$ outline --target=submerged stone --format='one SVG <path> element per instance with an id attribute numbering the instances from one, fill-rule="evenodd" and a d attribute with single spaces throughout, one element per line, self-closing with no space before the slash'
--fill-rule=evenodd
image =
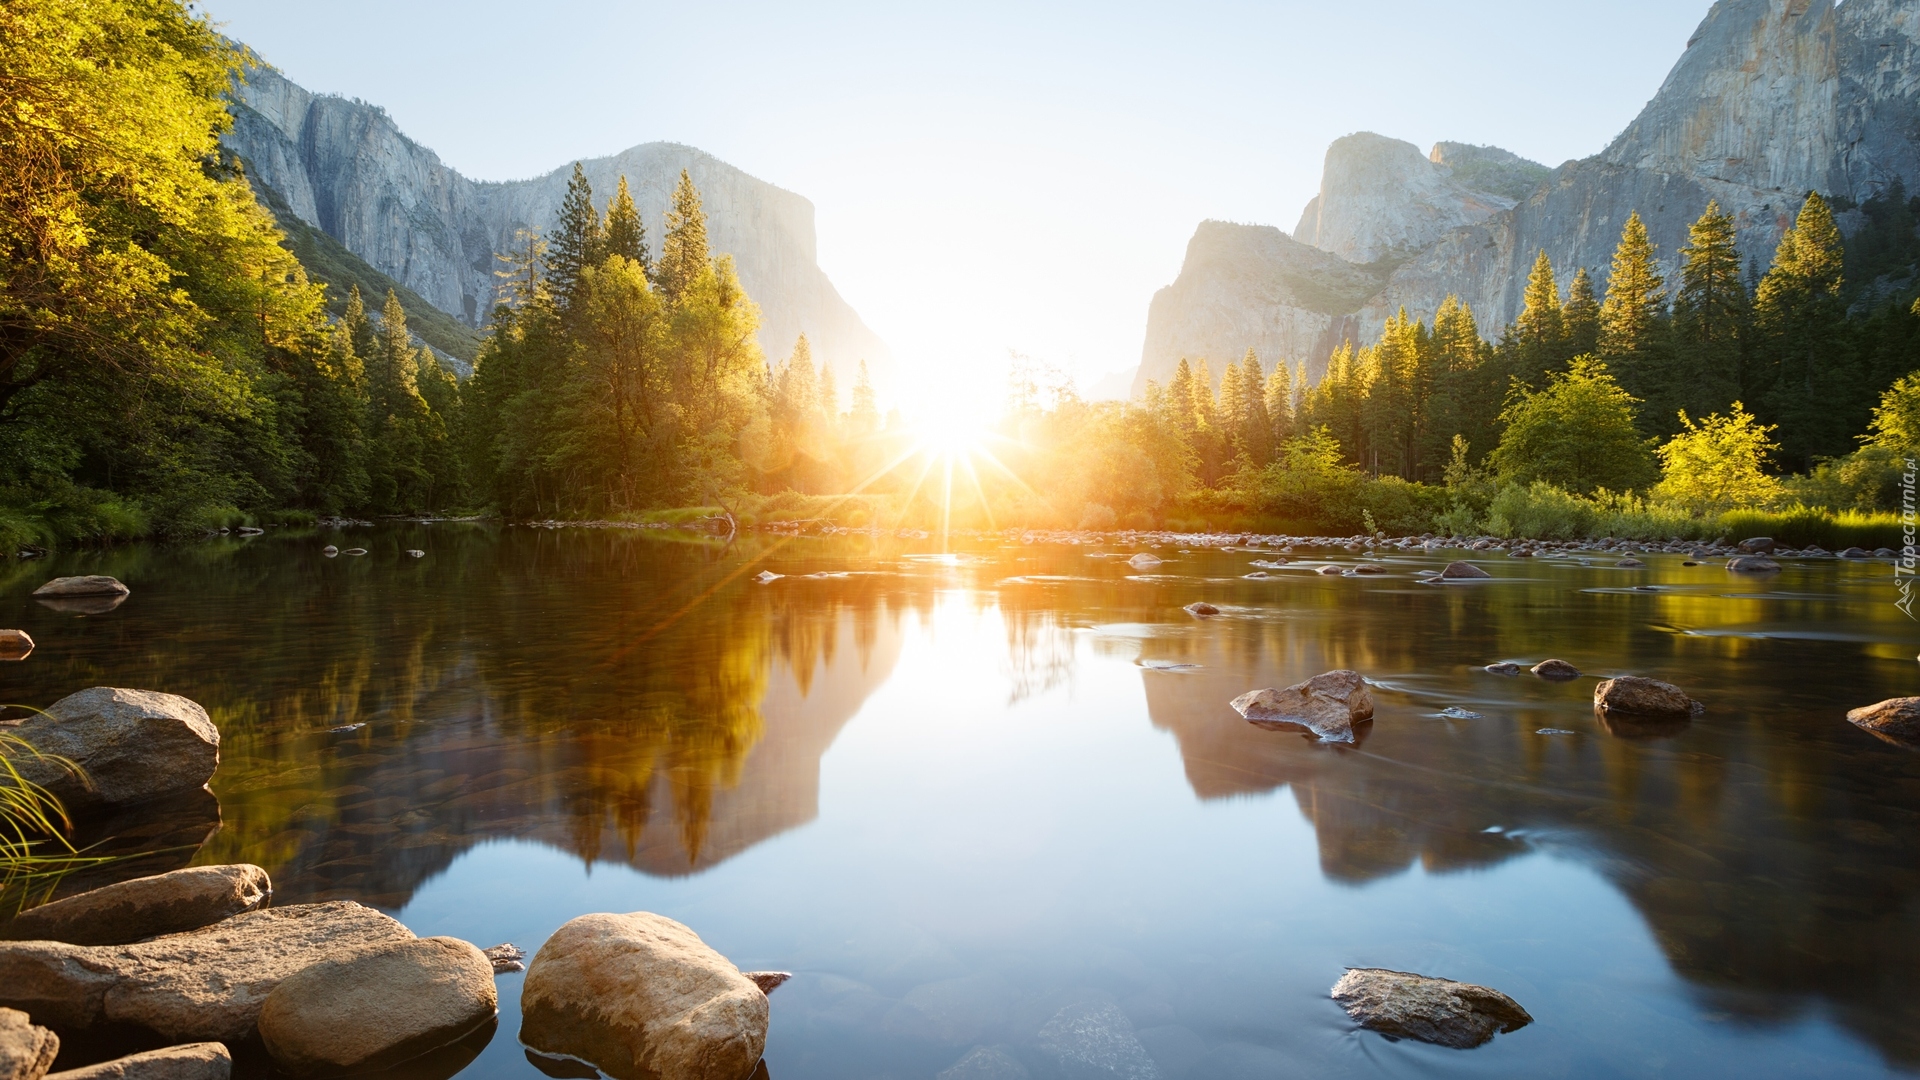
<path id="1" fill-rule="evenodd" d="M 1498 1033 L 1509 1033 L 1530 1024 L 1533 1018 L 1513 998 L 1487 987 L 1387 969 L 1352 968 L 1334 986 L 1330 994 L 1360 1026 L 1394 1038 L 1404 1038 L 1460 1049 L 1471 1049 L 1489 1041 Z"/>
<path id="2" fill-rule="evenodd" d="M 1281 689 L 1268 688 L 1249 692 L 1233 700 L 1230 705 L 1247 720 L 1264 725 L 1275 724 L 1306 727 L 1326 742 L 1353 742 L 1353 724 L 1371 720 L 1375 711 L 1363 677 L 1356 672 L 1343 669 L 1320 674 L 1306 681 Z"/>
<path id="3" fill-rule="evenodd" d="M 1561 659 L 1549 659 L 1534 665 L 1531 669 L 1532 673 L 1541 678 L 1553 681 L 1566 681 L 1579 677 L 1581 672 L 1573 665 Z"/>

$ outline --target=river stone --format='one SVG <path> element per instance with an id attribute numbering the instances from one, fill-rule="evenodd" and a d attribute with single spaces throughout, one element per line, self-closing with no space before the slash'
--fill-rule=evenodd
<path id="1" fill-rule="evenodd" d="M 95 686 L 68 696 L 13 728 L 13 732 L 42 753 L 65 758 L 81 768 L 85 781 L 54 761 L 18 755 L 13 762 L 24 778 L 42 785 L 73 809 L 138 803 L 203 787 L 214 773 L 219 761 L 219 733 L 202 707 L 187 698 L 157 692 Z"/>
<path id="2" fill-rule="evenodd" d="M 56 577 L 37 588 L 32 595 L 37 598 L 50 598 L 96 596 L 124 596 L 130 594 L 130 589 L 124 584 L 111 576 L 99 575 Z"/>
<path id="3" fill-rule="evenodd" d="M 1230 705 L 1248 721 L 1306 726 L 1326 742 L 1351 742 L 1353 724 L 1372 719 L 1374 711 L 1370 693 L 1358 672 L 1343 669 L 1320 674 L 1306 681 L 1281 689 L 1268 688 L 1249 692 L 1233 700 Z"/>
<path id="4" fill-rule="evenodd" d="M 1195 602 L 1185 606 L 1184 610 L 1193 615 L 1201 617 L 1215 616 L 1220 613 L 1216 606 L 1205 602 Z"/>
<path id="5" fill-rule="evenodd" d="M 1620 560 L 1615 563 L 1616 568 L 1626 568 L 1630 569 L 1639 568 L 1644 568 L 1646 564 L 1639 559 L 1628 557 Z"/>
<path id="6" fill-rule="evenodd" d="M 1487 579 L 1493 576 L 1474 564 L 1462 561 L 1455 561 L 1449 563 L 1441 573 L 1441 578 L 1449 580 Z"/>
<path id="7" fill-rule="evenodd" d="M 299 1076 L 334 1075 L 382 1069 L 456 1041 L 493 1018 L 498 1008 L 492 961 L 475 945 L 447 936 L 392 942 L 384 948 L 347 959 L 322 961 L 284 978 L 264 1000 L 257 1025 L 270 1057 L 284 1070 Z"/>
<path id="8" fill-rule="evenodd" d="M 746 978 L 760 988 L 762 992 L 769 995 L 780 986 L 791 980 L 793 973 L 778 971 L 755 971 L 742 973 Z"/>
<path id="9" fill-rule="evenodd" d="M 498 974 L 525 971 L 526 953 L 519 947 L 511 943 L 504 943 L 481 950 L 492 966 L 494 973 Z"/>
<path id="10" fill-rule="evenodd" d="M 1511 662 L 1498 662 L 1484 666 L 1484 670 L 1490 673 L 1509 677 L 1517 676 L 1522 669 L 1518 664 Z"/>
<path id="11" fill-rule="evenodd" d="M 1767 537 L 1754 537 L 1741 541 L 1737 546 L 1737 550 L 1744 554 L 1768 554 L 1775 550 L 1776 544 L 1773 538 Z"/>
<path id="12" fill-rule="evenodd" d="M 769 1018 L 768 998 L 764 992 L 684 925 L 654 913 L 580 915 L 562 926 L 536 953 L 523 986 L 521 1041 L 536 1052 L 574 1057 L 591 1063 L 616 1080 L 739 1080 L 752 1072 L 764 1049 Z"/>
<path id="13" fill-rule="evenodd" d="M 1000 1046 L 976 1046 L 953 1065 L 936 1075 L 935 1080 L 1030 1080 L 1031 1074 L 1021 1062 Z"/>
<path id="14" fill-rule="evenodd" d="M 1039 1049 L 1053 1059 L 1066 1080 L 1160 1080 L 1158 1068 L 1139 1040 L 1130 1019 L 1118 1006 L 1108 1002 L 1072 1004 L 1060 1010 L 1041 1029 L 1038 1036 Z"/>
<path id="15" fill-rule="evenodd" d="M 1920 697 L 1890 698 L 1875 704 L 1850 710 L 1846 718 L 1855 725 L 1882 737 L 1907 743 L 1920 744 Z"/>
<path id="16" fill-rule="evenodd" d="M 13 629 L 0 629 L 0 660 L 23 660 L 33 651 L 35 644 L 32 638 L 24 631 Z"/>
<path id="17" fill-rule="evenodd" d="M 230 1080 L 233 1059 L 226 1047 L 220 1042 L 197 1042 L 136 1054 L 89 1066 L 48 1074 L 54 1080 Z"/>
<path id="18" fill-rule="evenodd" d="M 1778 572 L 1781 568 L 1777 562 L 1764 556 L 1756 555 L 1744 555 L 1730 558 L 1726 564 L 1726 570 L 1738 573 L 1767 573 Z"/>
<path id="19" fill-rule="evenodd" d="M 253 1033 L 262 1003 L 283 979 L 317 962 L 349 958 L 413 938 L 411 931 L 390 917 L 351 901 L 336 901 L 248 912 L 201 929 L 129 945 L 85 946 L 43 941 L 0 943 L 0 1005 L 21 1009 L 59 1029 L 83 1030 L 104 1022 L 140 1026 L 171 1040 L 241 1040 Z"/>
<path id="20" fill-rule="evenodd" d="M 83 945 L 123 944 L 161 935 L 194 930 L 267 905 L 271 896 L 271 881 L 265 869 L 247 863 L 187 868 L 112 884 L 33 908 L 0 926 L 0 938 L 11 940 L 44 940 Z"/>
<path id="21" fill-rule="evenodd" d="M 1334 985 L 1331 995 L 1360 1026 L 1396 1038 L 1406 1038 L 1465 1050 L 1485 1044 L 1497 1033 L 1509 1033 L 1532 1023 L 1532 1017 L 1509 996 L 1487 987 L 1386 969 L 1352 968 Z"/>
<path id="22" fill-rule="evenodd" d="M 1128 561 L 1129 565 L 1137 569 L 1145 569 L 1161 565 L 1163 560 L 1151 554 L 1143 552 L 1134 555 Z"/>
<path id="23" fill-rule="evenodd" d="M 58 1036 L 46 1028 L 32 1024 L 28 1013 L 10 1008 L 0 1008 L 0 1080 L 40 1080 L 48 1071 L 59 1052 L 60 1042 Z"/>
<path id="24" fill-rule="evenodd" d="M 1579 677 L 1580 673 L 1575 666 L 1563 660 L 1549 659 L 1533 666 L 1530 670 L 1538 677 L 1555 681 L 1565 681 Z"/>
<path id="25" fill-rule="evenodd" d="M 1633 676 L 1622 676 L 1597 683 L 1594 692 L 1594 706 L 1605 711 L 1656 717 L 1691 717 L 1697 703 L 1678 687 L 1659 680 Z"/>

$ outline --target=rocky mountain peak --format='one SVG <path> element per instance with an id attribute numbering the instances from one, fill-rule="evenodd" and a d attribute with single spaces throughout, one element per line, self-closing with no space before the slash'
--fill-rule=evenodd
<path id="1" fill-rule="evenodd" d="M 1422 154 L 1414 144 L 1363 131 L 1335 141 L 1327 150 L 1320 193 L 1307 207 L 1295 231 L 1295 239 L 1359 264 L 1423 249 L 1454 228 L 1482 221 L 1513 205 L 1514 199 L 1470 187 L 1453 176 L 1453 169 Z"/>

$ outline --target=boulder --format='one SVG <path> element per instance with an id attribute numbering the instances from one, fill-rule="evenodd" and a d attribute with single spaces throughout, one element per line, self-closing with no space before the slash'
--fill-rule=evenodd
<path id="1" fill-rule="evenodd" d="M 283 979 L 263 1001 L 257 1026 L 268 1053 L 282 1070 L 298 1076 L 337 1075 L 383 1069 L 455 1042 L 494 1018 L 498 1007 L 492 962 L 478 947 L 453 937 L 437 937 L 395 942 L 351 958 L 318 962 Z"/>
<path id="2" fill-rule="evenodd" d="M 1493 576 L 1474 564 L 1462 561 L 1455 561 L 1449 563 L 1441 573 L 1441 578 L 1447 580 L 1460 580 L 1487 579 Z"/>
<path id="3" fill-rule="evenodd" d="M 657 914 L 638 912 L 627 914 L 589 914 L 566 922 L 537 952 L 523 984 L 521 1041 L 536 1052 L 577 1058 L 591 1063 L 616 1080 L 738 1080 L 752 1072 L 764 1049 L 769 1018 L 768 998 L 763 991 L 687 927 Z"/>
<path id="4" fill-rule="evenodd" d="M 1531 1023 L 1533 1018 L 1509 996 L 1487 987 L 1386 969 L 1352 968 L 1334 985 L 1331 995 L 1360 1026 L 1396 1038 L 1406 1038 L 1459 1049 L 1469 1049 L 1486 1043 L 1497 1033 L 1511 1033 Z"/>
<path id="5" fill-rule="evenodd" d="M 1126 1013 L 1111 1002 L 1089 1002 L 1070 1005 L 1057 1012 L 1041 1029 L 1037 1037 L 1040 1050 L 1053 1060 L 1065 1080 L 1160 1080 L 1157 1065 L 1147 1053 Z"/>
<path id="6" fill-rule="evenodd" d="M 1329 564 L 1319 567 L 1315 573 L 1326 576 L 1337 576 L 1344 573 L 1343 569 L 1336 565 Z"/>
<path id="7" fill-rule="evenodd" d="M 1768 554 L 1774 551 L 1776 547 L 1775 541 L 1769 537 L 1754 537 L 1741 541 L 1737 546 L 1737 550 L 1743 554 Z"/>
<path id="8" fill-rule="evenodd" d="M 226 1046 L 218 1042 L 198 1042 L 139 1053 L 97 1064 L 50 1074 L 56 1080 L 228 1080 L 232 1070 L 232 1058 Z"/>
<path id="9" fill-rule="evenodd" d="M 1642 561 L 1635 558 L 1628 557 L 1617 561 L 1614 565 L 1618 568 L 1625 568 L 1629 569 L 1644 568 L 1646 564 Z"/>
<path id="10" fill-rule="evenodd" d="M 37 598 L 87 597 L 97 596 L 127 596 L 131 591 L 126 585 L 111 576 L 99 575 L 56 577 L 37 588 L 32 595 Z"/>
<path id="11" fill-rule="evenodd" d="M 351 901 L 272 908 L 240 915 L 201 929 L 122 946 L 85 946 L 43 941 L 0 943 L 0 1006 L 19 1008 L 61 1030 L 84 1030 L 104 1023 L 134 1025 L 177 1041 L 239 1041 L 253 1033 L 262 1003 L 282 980 L 315 963 L 352 957 L 414 938 L 405 926 L 381 913 Z"/>
<path id="12" fill-rule="evenodd" d="M 59 1052 L 60 1042 L 58 1036 L 46 1028 L 32 1024 L 28 1014 L 12 1008 L 0 1008 L 0 1080 L 39 1080 L 46 1075 Z"/>
<path id="13" fill-rule="evenodd" d="M 1847 719 L 1857 726 L 1890 741 L 1911 745 L 1920 745 L 1920 697 L 1903 697 L 1884 700 L 1875 704 L 1851 710 L 1847 713 Z"/>
<path id="14" fill-rule="evenodd" d="M 1754 574 L 1778 572 L 1782 567 L 1773 559 L 1758 555 L 1734 556 L 1725 564 L 1727 570 L 1737 573 L 1750 573 Z"/>
<path id="15" fill-rule="evenodd" d="M 1484 670 L 1490 673 L 1509 677 L 1517 676 L 1522 669 L 1518 664 L 1511 662 L 1499 662 L 1485 666 Z"/>
<path id="16" fill-rule="evenodd" d="M 1565 681 L 1580 677 L 1580 671 L 1573 665 L 1563 660 L 1549 659 L 1535 665 L 1530 669 L 1535 676 L 1554 681 Z"/>
<path id="17" fill-rule="evenodd" d="M 80 945 L 124 944 L 147 938 L 197 929 L 230 917 L 267 906 L 271 897 L 271 881 L 264 868 L 247 864 L 193 867 L 119 882 L 27 910 L 0 927 L 0 939 L 54 941 Z"/>
<path id="18" fill-rule="evenodd" d="M 1387 567 L 1376 564 L 1362 563 L 1352 567 L 1351 573 L 1358 575 L 1366 575 L 1383 574 L 1387 572 Z"/>
<path id="19" fill-rule="evenodd" d="M 1650 717 L 1691 717 L 1698 704 L 1679 688 L 1663 681 L 1635 676 L 1621 676 L 1601 681 L 1596 685 L 1593 698 L 1596 709 L 1608 712 Z"/>
<path id="20" fill-rule="evenodd" d="M 26 632 L 15 629 L 0 629 L 0 660 L 23 660 L 33 651 L 35 644 L 33 640 Z"/>
<path id="21" fill-rule="evenodd" d="M 1249 692 L 1233 700 L 1230 705 L 1247 720 L 1265 725 L 1304 726 L 1326 742 L 1353 742 L 1353 724 L 1371 720 L 1374 712 L 1370 694 L 1362 677 L 1356 672 L 1342 669 L 1320 674 L 1306 681 L 1281 689 L 1268 688 Z"/>
<path id="22" fill-rule="evenodd" d="M 1214 605 L 1203 602 L 1195 602 L 1185 606 L 1184 610 L 1193 615 L 1198 617 L 1217 616 L 1221 611 Z"/>
<path id="23" fill-rule="evenodd" d="M 57 761 L 25 755 L 12 759 L 22 777 L 45 787 L 73 809 L 138 803 L 203 787 L 218 766 L 220 736 L 204 709 L 189 699 L 164 693 L 108 687 L 93 687 L 68 696 L 17 725 L 12 731 L 42 754 L 66 759 L 81 769 L 84 779 Z"/>
<path id="24" fill-rule="evenodd" d="M 1151 554 L 1143 552 L 1134 555 L 1128 560 L 1128 564 L 1136 569 L 1146 569 L 1161 565 L 1163 560 Z"/>

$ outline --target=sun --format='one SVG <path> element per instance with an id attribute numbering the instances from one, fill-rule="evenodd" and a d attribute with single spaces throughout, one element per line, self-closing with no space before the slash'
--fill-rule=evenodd
<path id="1" fill-rule="evenodd" d="M 912 427 L 915 440 L 923 452 L 936 457 L 955 458 L 971 456 L 984 450 L 992 434 L 986 424 L 956 412 L 933 412 L 914 420 Z"/>

